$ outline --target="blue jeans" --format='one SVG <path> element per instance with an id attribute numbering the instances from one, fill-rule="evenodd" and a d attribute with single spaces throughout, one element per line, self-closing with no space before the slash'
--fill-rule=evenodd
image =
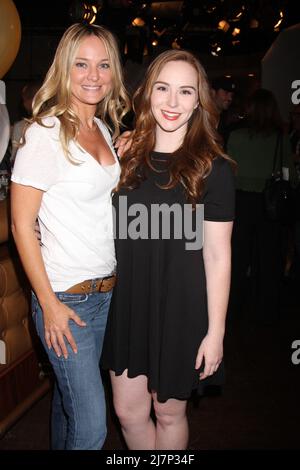
<path id="1" fill-rule="evenodd" d="M 67 340 L 65 342 L 68 348 L 68 358 L 58 357 L 52 348 L 49 350 L 45 342 L 43 316 L 41 308 L 35 295 L 32 293 L 32 313 L 37 332 L 46 350 L 56 376 L 56 383 L 54 391 L 52 406 L 52 450 L 98 450 L 102 448 L 106 435 L 106 411 L 105 396 L 99 366 L 107 318 L 112 292 L 104 293 L 82 294 L 72 294 L 61 292 L 55 293 L 58 299 L 69 306 L 86 323 L 86 327 L 80 327 L 70 320 L 69 326 L 78 348 L 77 355 L 73 352 Z"/>

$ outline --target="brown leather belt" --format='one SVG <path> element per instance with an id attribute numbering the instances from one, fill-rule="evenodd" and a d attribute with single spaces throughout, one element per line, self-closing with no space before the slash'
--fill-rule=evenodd
<path id="1" fill-rule="evenodd" d="M 115 286 L 116 282 L 116 274 L 111 276 L 100 279 L 94 280 L 86 280 L 82 282 L 72 286 L 64 292 L 68 293 L 79 294 L 83 293 L 87 294 L 99 292 L 108 292 Z"/>

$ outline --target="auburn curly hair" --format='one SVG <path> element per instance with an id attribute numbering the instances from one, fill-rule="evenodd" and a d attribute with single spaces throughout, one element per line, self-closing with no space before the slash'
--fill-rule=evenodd
<path id="1" fill-rule="evenodd" d="M 143 82 L 134 95 L 133 100 L 133 106 L 135 113 L 135 129 L 132 134 L 132 144 L 121 160 L 121 176 L 117 191 L 124 187 L 131 189 L 138 187 L 141 181 L 146 178 L 147 169 L 155 170 L 151 163 L 151 154 L 155 145 L 155 132 L 156 122 L 151 110 L 151 96 L 154 83 L 165 64 L 171 61 L 183 61 L 189 63 L 196 70 L 198 79 L 198 106 L 194 111 L 190 119 L 187 132 L 181 146 L 174 153 L 169 166 L 170 177 L 168 183 L 161 188 L 170 189 L 180 183 L 184 188 L 186 196 L 188 202 L 194 205 L 199 202 L 204 187 L 204 179 L 210 172 L 213 160 L 217 155 L 230 160 L 222 150 L 220 138 L 216 130 L 218 122 L 218 115 L 211 93 L 205 70 L 197 59 L 192 53 L 182 50 L 170 50 L 161 54 L 150 64 Z"/>

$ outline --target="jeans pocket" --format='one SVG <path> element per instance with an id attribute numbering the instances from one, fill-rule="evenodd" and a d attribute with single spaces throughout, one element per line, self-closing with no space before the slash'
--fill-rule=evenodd
<path id="1" fill-rule="evenodd" d="M 88 299 L 88 294 L 76 294 L 61 292 L 56 292 L 56 295 L 59 301 L 60 300 L 62 303 L 67 304 L 80 304 L 86 302 Z"/>

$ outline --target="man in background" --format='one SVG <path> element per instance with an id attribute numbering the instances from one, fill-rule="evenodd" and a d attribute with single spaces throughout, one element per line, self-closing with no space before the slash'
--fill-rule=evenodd
<path id="1" fill-rule="evenodd" d="M 218 127 L 218 131 L 222 138 L 224 147 L 225 149 L 229 134 L 232 130 L 233 123 L 229 114 L 228 111 L 232 103 L 236 86 L 232 79 L 228 77 L 218 77 L 211 80 L 211 85 L 212 95 L 218 112 L 220 117 Z"/>

